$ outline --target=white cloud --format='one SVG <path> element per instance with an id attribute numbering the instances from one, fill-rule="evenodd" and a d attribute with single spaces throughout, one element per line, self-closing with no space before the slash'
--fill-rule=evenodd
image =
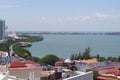
<path id="1" fill-rule="evenodd" d="M 0 9 L 12 8 L 19 7 L 18 5 L 6 4 L 0 4 Z"/>
<path id="2" fill-rule="evenodd" d="M 59 25 L 98 25 L 96 24 L 107 25 L 113 24 L 116 25 L 118 21 L 119 24 L 120 22 L 120 14 L 107 14 L 95 13 L 97 14 L 89 15 L 75 16 L 60 17 L 56 18 L 48 18 L 44 17 L 40 19 L 40 23 L 43 24 L 57 25 L 55 24 Z"/>

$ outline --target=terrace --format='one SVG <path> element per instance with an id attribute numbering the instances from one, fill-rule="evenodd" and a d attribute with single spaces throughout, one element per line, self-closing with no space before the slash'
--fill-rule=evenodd
<path id="1" fill-rule="evenodd" d="M 86 72 L 77 71 L 73 72 L 70 76 L 70 77 L 62 79 L 65 80 L 93 80 L 93 72 Z"/>
<path id="2" fill-rule="evenodd" d="M 9 71 L 0 71 L 0 80 L 7 80 L 9 75 Z"/>

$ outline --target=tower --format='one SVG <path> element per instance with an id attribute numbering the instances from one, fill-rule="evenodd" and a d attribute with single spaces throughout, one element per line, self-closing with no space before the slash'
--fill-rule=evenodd
<path id="1" fill-rule="evenodd" d="M 4 20 L 0 20 L 0 40 L 4 40 L 5 38 L 5 21 Z"/>

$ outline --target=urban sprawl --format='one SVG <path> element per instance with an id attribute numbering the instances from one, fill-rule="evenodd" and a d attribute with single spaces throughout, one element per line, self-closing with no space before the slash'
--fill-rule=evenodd
<path id="1" fill-rule="evenodd" d="M 99 54 L 97 57 L 93 57 L 84 59 L 79 58 L 79 56 L 76 60 L 75 58 L 69 59 L 70 58 L 64 59 L 54 59 L 54 55 L 48 55 L 48 58 L 46 57 L 46 63 L 39 62 L 36 57 L 33 58 L 30 54 L 22 52 L 21 48 L 28 47 L 32 46 L 32 40 L 30 43 L 28 39 L 30 38 L 31 40 L 31 37 L 26 36 L 27 32 L 20 33 L 20 32 L 17 33 L 13 31 L 8 31 L 8 28 L 6 27 L 5 20 L 0 20 L 0 46 L 2 46 L 0 49 L 0 80 L 120 80 L 120 62 L 119 58 L 118 61 L 106 60 L 99 60 Z M 92 35 L 96 35 L 97 33 L 58 33 L 61 34 L 77 34 L 86 35 L 90 34 Z M 119 32 L 113 33 L 114 32 L 109 33 L 105 33 L 105 32 L 103 33 L 98 33 L 100 35 L 106 34 L 107 35 L 118 34 L 116 35 L 120 34 Z M 51 34 L 47 32 L 46 32 L 41 32 L 41 34 Z M 56 34 L 57 33 L 50 33 L 52 34 Z M 17 49 L 18 52 L 16 52 L 16 47 Z M 35 33 L 35 34 L 39 34 L 37 33 Z M 36 38 L 34 37 L 33 37 L 34 39 Z M 20 50 L 21 52 L 21 53 L 19 52 Z M 48 64 L 47 61 L 48 61 L 49 61 Z M 25 35 L 22 34 L 24 33 Z M 51 61 L 51 63 L 49 62 Z M 40 31 L 39 33 L 40 34 Z"/>

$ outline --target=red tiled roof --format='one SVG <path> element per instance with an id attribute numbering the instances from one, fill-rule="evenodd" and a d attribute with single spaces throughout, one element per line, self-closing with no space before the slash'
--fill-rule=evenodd
<path id="1" fill-rule="evenodd" d="M 26 64 L 39 64 L 39 63 L 29 60 L 24 63 Z"/>
<path id="2" fill-rule="evenodd" d="M 107 73 L 115 73 L 119 71 L 117 68 L 110 68 L 105 70 L 107 70 Z"/>
<path id="3" fill-rule="evenodd" d="M 10 68 L 15 68 L 26 67 L 26 65 L 19 61 L 15 61 L 17 62 L 13 62 L 10 64 Z"/>
<path id="4" fill-rule="evenodd" d="M 80 62 L 85 63 L 97 63 L 99 61 L 95 58 L 91 59 L 85 60 L 80 60 Z"/>
<path id="5" fill-rule="evenodd" d="M 118 77 L 116 77 L 104 76 L 98 76 L 97 79 L 100 80 L 120 80 L 116 78 Z"/>

